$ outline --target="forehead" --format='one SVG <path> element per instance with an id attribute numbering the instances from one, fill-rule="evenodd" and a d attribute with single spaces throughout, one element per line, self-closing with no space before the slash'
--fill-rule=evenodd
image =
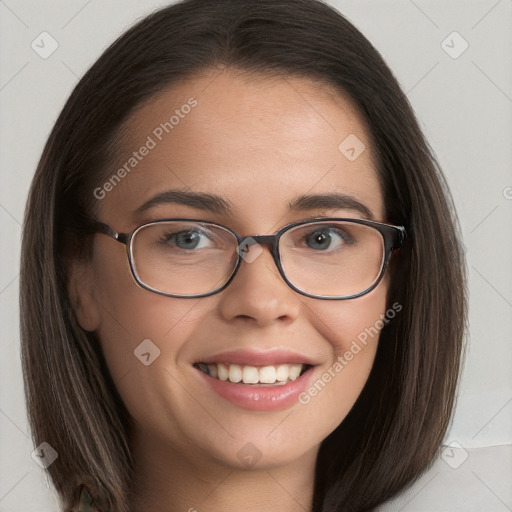
<path id="1" fill-rule="evenodd" d="M 382 219 L 383 205 L 371 143 L 365 124 L 351 100 L 341 93 L 309 79 L 286 76 L 271 76 L 213 70 L 169 88 L 149 100 L 132 114 L 123 127 L 124 139 L 111 171 L 123 178 L 116 179 L 99 206 L 102 217 L 122 221 L 153 195 L 172 189 L 210 193 L 225 197 L 232 206 L 231 213 L 239 220 L 257 215 L 272 225 L 271 218 L 286 215 L 286 206 L 298 196 L 306 194 L 341 193 L 352 196 L 368 206 L 375 218 Z"/>

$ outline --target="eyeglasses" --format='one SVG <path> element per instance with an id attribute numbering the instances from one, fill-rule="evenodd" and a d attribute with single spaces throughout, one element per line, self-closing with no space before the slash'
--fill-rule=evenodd
<path id="1" fill-rule="evenodd" d="M 196 219 L 180 218 L 154 221 L 139 226 L 130 233 L 119 233 L 103 222 L 96 222 L 92 231 L 103 233 L 126 245 L 131 271 L 135 280 L 142 288 L 167 296 L 187 298 L 204 297 L 220 292 L 232 281 L 240 267 L 242 259 L 250 264 L 262 251 L 261 245 L 268 246 L 282 278 L 292 289 L 305 296 L 322 299 L 348 299 L 361 296 L 373 290 L 382 279 L 393 250 L 401 247 L 406 235 L 406 228 L 368 220 L 344 218 L 317 218 L 289 224 L 272 235 L 241 236 L 226 226 Z"/>

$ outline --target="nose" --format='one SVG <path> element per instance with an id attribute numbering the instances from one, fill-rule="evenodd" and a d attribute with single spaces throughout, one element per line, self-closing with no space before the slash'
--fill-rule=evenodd
<path id="1" fill-rule="evenodd" d="M 219 293 L 221 314 L 227 321 L 237 319 L 263 326 L 278 322 L 292 323 L 298 316 L 300 312 L 301 299 L 298 293 L 289 287 L 280 274 L 267 243 L 263 245 L 249 244 L 249 250 L 244 253 L 245 244 L 241 243 L 242 260 L 237 273 L 229 285 Z M 250 257 L 251 251 L 260 253 L 254 258 Z"/>

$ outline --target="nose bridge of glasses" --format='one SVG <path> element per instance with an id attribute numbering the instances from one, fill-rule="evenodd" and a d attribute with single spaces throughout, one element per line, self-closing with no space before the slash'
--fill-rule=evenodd
<path id="1" fill-rule="evenodd" d="M 248 246 L 253 245 L 257 243 L 261 245 L 266 245 L 270 247 L 272 244 L 274 240 L 274 235 L 251 235 L 253 236 L 249 236 L 243 237 L 242 243 L 246 242 Z"/>
<path id="2" fill-rule="evenodd" d="M 264 246 L 268 246 L 271 254 L 274 255 L 275 247 L 274 249 L 275 235 L 250 235 L 248 236 L 242 237 L 241 241 L 239 246 L 245 247 L 249 247 L 258 244 Z"/>
<path id="3" fill-rule="evenodd" d="M 277 266 L 279 266 L 277 252 L 277 248 L 276 239 L 275 235 L 250 235 L 246 236 L 239 237 L 239 243 L 237 251 L 240 257 L 248 262 L 252 262 L 254 258 L 248 258 L 246 257 L 251 246 L 259 245 L 260 246 L 268 246 L 270 254 Z M 252 254 L 258 254 L 258 252 Z"/>

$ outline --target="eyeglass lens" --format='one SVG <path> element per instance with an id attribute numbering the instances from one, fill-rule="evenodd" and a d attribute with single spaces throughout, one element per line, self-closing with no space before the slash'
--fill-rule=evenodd
<path id="1" fill-rule="evenodd" d="M 175 295 L 202 295 L 221 288 L 229 279 L 235 270 L 238 259 L 238 242 L 233 233 L 219 226 L 204 222 L 168 221 L 144 225 L 135 232 L 131 242 L 131 258 L 135 275 L 142 284 L 154 290 Z M 299 289 L 309 294 L 330 297 L 354 295 L 366 290 L 377 280 L 381 272 L 385 257 L 384 240 L 380 232 L 371 226 L 343 221 L 321 221 L 292 227 L 281 235 L 279 249 L 282 268 L 289 282 Z"/>

